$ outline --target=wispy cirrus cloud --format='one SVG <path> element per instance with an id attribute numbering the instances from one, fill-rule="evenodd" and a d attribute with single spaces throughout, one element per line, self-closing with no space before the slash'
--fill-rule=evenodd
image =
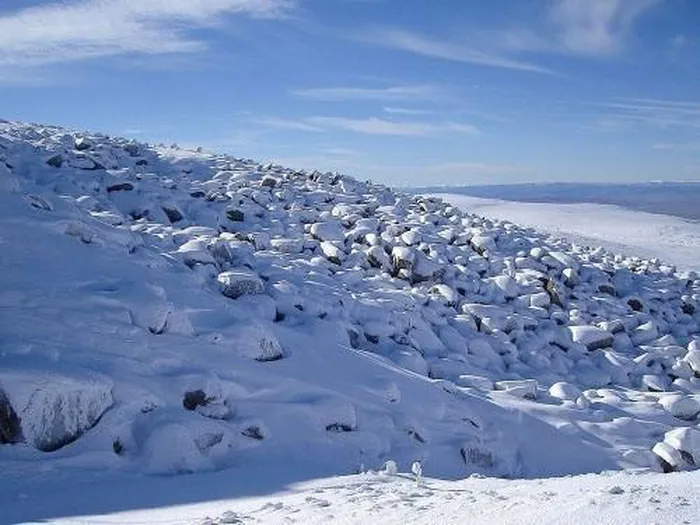
<path id="1" fill-rule="evenodd" d="M 550 69 L 527 62 L 507 57 L 497 52 L 469 46 L 459 42 L 439 39 L 399 28 L 382 28 L 372 31 L 362 39 L 368 42 L 383 47 L 400 50 L 427 57 L 478 65 L 542 73 L 553 73 Z"/>
<path id="2" fill-rule="evenodd" d="M 442 123 L 402 122 L 382 119 L 374 117 L 361 119 L 357 119 L 341 117 L 311 117 L 306 121 L 324 127 L 373 135 L 414 136 L 425 136 L 448 132 L 457 133 L 476 134 L 480 131 L 473 125 L 449 122 Z"/>
<path id="3" fill-rule="evenodd" d="M 298 89 L 291 92 L 295 97 L 319 101 L 349 101 L 353 100 L 374 101 L 408 101 L 443 98 L 446 94 L 446 90 L 439 86 L 427 84 L 421 85 L 404 85 L 381 88 L 351 87 L 353 86 L 321 88 Z"/>
<path id="4" fill-rule="evenodd" d="M 293 119 L 274 117 L 250 117 L 248 121 L 263 127 L 274 129 L 320 132 L 336 130 L 347 131 L 363 134 L 374 135 L 413 137 L 436 135 L 444 133 L 469 134 L 480 134 L 479 128 L 470 124 L 454 122 L 422 122 L 389 120 L 375 117 L 361 118 L 351 118 L 336 116 L 312 116 L 298 119 Z"/>
<path id="5" fill-rule="evenodd" d="M 291 130 L 313 132 L 324 132 L 323 128 L 311 124 L 302 120 L 298 120 L 275 117 L 252 117 L 247 120 L 252 123 L 265 127 L 270 128 Z"/>
<path id="6" fill-rule="evenodd" d="M 684 101 L 638 98 L 630 98 L 602 105 L 610 111 L 605 117 L 613 122 L 625 122 L 642 123 L 663 128 L 677 127 L 682 128 L 700 128 L 700 102 L 692 101 Z"/>
<path id="7" fill-rule="evenodd" d="M 285 16 L 294 7 L 294 0 L 77 0 L 70 2 L 54 2 L 7 13 L 0 12 L 0 66 L 17 66 L 38 65 L 125 54 L 153 54 L 197 52 L 206 48 L 206 43 L 194 37 L 190 30 L 217 25 L 225 15 L 243 14 L 259 18 L 279 18 Z"/>
<path id="8" fill-rule="evenodd" d="M 384 112 L 388 114 L 421 116 L 424 115 L 433 115 L 439 112 L 435 110 L 430 109 L 414 108 L 409 108 L 390 106 L 386 106 L 382 108 Z"/>
<path id="9" fill-rule="evenodd" d="M 610 56 L 623 50 L 637 22 L 643 14 L 665 0 L 547 0 L 538 20 L 512 27 L 488 30 L 474 28 L 470 33 L 470 42 L 435 37 L 396 27 L 375 28 L 361 39 L 378 46 L 409 52 L 420 56 L 484 66 L 539 73 L 554 73 L 550 68 L 537 64 L 523 58 L 527 53 L 562 54 L 586 56 Z"/>

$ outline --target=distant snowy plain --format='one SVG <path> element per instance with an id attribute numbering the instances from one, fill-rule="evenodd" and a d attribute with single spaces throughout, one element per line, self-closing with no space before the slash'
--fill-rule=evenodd
<path id="1" fill-rule="evenodd" d="M 700 270 L 700 183 L 656 183 L 632 185 L 600 185 L 556 184 L 451 188 L 430 193 L 473 213 L 491 218 L 499 218 L 569 239 L 580 244 L 604 247 L 615 253 L 658 259 L 675 265 L 682 270 Z"/>

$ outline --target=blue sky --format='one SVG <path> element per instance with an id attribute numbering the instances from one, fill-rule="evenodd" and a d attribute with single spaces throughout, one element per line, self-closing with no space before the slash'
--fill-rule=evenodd
<path id="1" fill-rule="evenodd" d="M 593 181 L 700 180 L 700 1 L 692 0 L 74 0 L 55 1 L 3 0 L 0 6 L 0 117 L 102 131 L 144 140 L 198 146 L 262 160 L 274 160 L 293 167 L 343 171 L 361 178 L 401 185 L 510 183 L 536 181 Z"/>

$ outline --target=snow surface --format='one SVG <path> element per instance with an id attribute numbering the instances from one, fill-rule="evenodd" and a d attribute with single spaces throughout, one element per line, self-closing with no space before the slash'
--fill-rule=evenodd
<path id="1" fill-rule="evenodd" d="M 573 241 L 594 246 L 602 246 L 616 253 L 649 258 L 655 258 L 675 264 L 680 269 L 700 271 L 700 221 L 671 215 L 634 210 L 615 205 L 592 203 L 562 203 L 524 202 L 476 197 L 454 194 L 435 193 L 434 195 L 473 213 L 492 218 L 502 219 L 567 238 Z"/>
<path id="2" fill-rule="evenodd" d="M 392 459 L 404 473 L 418 460 L 426 477 L 459 480 L 476 473 L 501 478 L 536 478 L 636 468 L 655 472 L 692 470 L 699 464 L 697 404 L 700 398 L 700 278 L 663 262 L 581 245 L 530 228 L 465 212 L 437 199 L 409 195 L 333 173 L 305 172 L 228 156 L 146 144 L 58 128 L 0 121 L 0 400 L 0 522 L 98 514 L 258 495 L 267 499 L 293 483 L 378 469 Z M 369 483 L 367 501 L 418 489 L 371 477 L 321 482 L 342 485 L 337 501 L 352 503 L 357 484 Z M 639 478 L 686 496 L 674 479 L 697 481 L 696 475 Z M 468 480 L 516 493 L 532 485 L 493 480 Z M 464 490 L 445 482 L 427 480 L 435 497 Z M 50 429 L 51 447 L 38 447 L 33 429 Z M 222 523 L 226 509 L 206 507 Z M 593 493 L 608 482 L 591 477 Z M 273 514 L 259 519 L 275 523 L 286 516 Z"/>
<path id="3" fill-rule="evenodd" d="M 426 478 L 417 487 L 412 475 L 400 473 L 394 476 L 376 472 L 297 483 L 267 492 L 253 479 L 243 479 L 227 474 L 203 474 L 175 478 L 98 480 L 97 487 L 110 487 L 106 494 L 87 481 L 74 482 L 69 489 L 24 493 L 19 488 L 12 491 L 17 498 L 4 518 L 31 517 L 26 523 L 48 523 L 56 525 L 111 524 L 132 525 L 162 523 L 185 525 L 253 524 L 257 523 L 346 524 L 459 524 L 463 523 L 537 525 L 572 523 L 579 525 L 700 524 L 700 471 L 667 475 L 627 471 L 627 472 L 532 480 L 506 480 L 476 477 L 457 481 L 448 481 Z M 73 502 L 80 501 L 82 513 L 62 502 L 62 498 Z M 72 493 L 81 490 L 80 497 Z"/>

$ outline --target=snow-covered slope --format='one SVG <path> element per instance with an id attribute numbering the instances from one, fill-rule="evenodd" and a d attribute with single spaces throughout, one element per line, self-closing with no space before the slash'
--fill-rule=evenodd
<path id="1" fill-rule="evenodd" d="M 510 223 L 480 218 L 436 199 L 404 196 L 384 187 L 329 173 L 307 173 L 235 158 L 20 123 L 0 122 L 0 440 L 0 460 L 5 484 L 51 467 L 156 473 L 176 473 L 275 466 L 291 479 L 357 472 L 395 459 L 404 470 L 414 460 L 422 461 L 427 475 L 459 479 L 475 472 L 496 476 L 527 477 L 593 472 L 612 468 L 690 469 L 700 458 L 697 423 L 700 410 L 700 279 L 655 261 L 615 256 L 602 249 L 574 245 Z"/>

